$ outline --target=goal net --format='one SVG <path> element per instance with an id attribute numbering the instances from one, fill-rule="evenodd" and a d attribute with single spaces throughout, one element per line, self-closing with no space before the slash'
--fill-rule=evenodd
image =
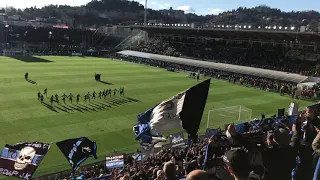
<path id="1" fill-rule="evenodd" d="M 243 106 L 239 105 L 235 106 L 233 106 L 217 109 L 211 110 L 210 109 L 208 113 L 207 128 L 217 127 L 217 124 L 221 125 L 222 120 L 224 122 L 223 124 L 233 123 L 234 121 L 235 123 L 247 121 L 251 120 L 252 112 L 252 110 Z"/>

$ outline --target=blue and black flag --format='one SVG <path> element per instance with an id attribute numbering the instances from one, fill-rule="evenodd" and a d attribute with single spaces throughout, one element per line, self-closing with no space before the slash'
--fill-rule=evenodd
<path id="1" fill-rule="evenodd" d="M 59 142 L 56 143 L 60 150 L 64 155 L 65 156 L 72 167 L 73 171 L 75 171 L 80 165 L 83 162 L 88 158 L 91 157 L 97 158 L 96 154 L 97 148 L 96 142 L 90 140 L 86 137 L 80 137 L 82 138 L 69 139 Z"/>

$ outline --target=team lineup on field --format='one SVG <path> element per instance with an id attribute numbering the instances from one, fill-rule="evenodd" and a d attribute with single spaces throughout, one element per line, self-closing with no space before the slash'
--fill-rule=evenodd
<path id="1" fill-rule="evenodd" d="M 124 96 L 124 88 L 120 88 L 119 90 L 115 89 L 113 90 L 109 89 L 101 91 L 100 90 L 97 94 L 94 90 L 91 95 L 90 92 L 86 93 L 83 97 L 84 97 L 84 102 L 86 103 L 87 101 L 90 102 L 90 99 L 95 100 L 97 95 L 98 98 L 100 99 L 104 98 L 105 100 L 107 96 L 112 97 L 112 93 L 115 97 L 118 91 L 120 96 Z M 61 101 L 62 100 L 65 105 L 67 100 L 72 104 L 74 96 L 71 92 L 69 95 L 66 95 L 65 93 L 61 96 L 57 95 L 59 94 L 51 95 L 50 100 L 51 105 L 55 102 L 59 104 L 60 102 L 59 97 L 62 97 Z M 44 101 L 44 96 L 45 94 L 47 98 L 47 89 L 45 89 L 42 95 L 40 92 L 37 93 L 38 99 L 42 104 Z M 80 94 L 77 94 L 76 96 L 76 100 L 77 104 L 79 103 L 82 97 Z"/>

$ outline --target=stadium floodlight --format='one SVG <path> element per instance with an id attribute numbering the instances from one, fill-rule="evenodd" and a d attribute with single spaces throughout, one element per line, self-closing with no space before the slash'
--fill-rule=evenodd
<path id="1" fill-rule="evenodd" d="M 294 30 L 295 30 L 295 26 L 294 28 L 293 26 L 289 29 Z"/>
<path id="2" fill-rule="evenodd" d="M 276 25 L 275 27 L 274 25 L 273 29 L 277 29 Z"/>

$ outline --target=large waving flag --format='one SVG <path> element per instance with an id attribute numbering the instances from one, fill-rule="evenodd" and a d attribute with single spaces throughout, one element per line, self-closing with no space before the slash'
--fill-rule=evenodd
<path id="1" fill-rule="evenodd" d="M 142 113 L 137 116 L 138 120 L 138 124 L 134 126 L 134 132 L 138 141 L 139 139 L 142 144 L 151 144 L 151 148 L 155 144 L 163 139 L 162 134 L 170 130 L 178 128 L 183 128 L 190 135 L 193 140 L 196 140 L 198 131 L 202 117 L 206 102 L 210 85 L 210 79 L 202 82 L 164 101 L 152 108 L 143 113 Z"/>

